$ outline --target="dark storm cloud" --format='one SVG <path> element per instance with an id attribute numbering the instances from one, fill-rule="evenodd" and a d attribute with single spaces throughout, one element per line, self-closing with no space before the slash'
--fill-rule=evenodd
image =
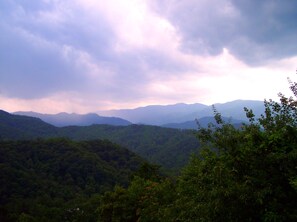
<path id="1" fill-rule="evenodd" d="M 238 23 L 239 30 L 246 39 L 243 39 L 242 44 L 240 40 L 235 42 L 231 47 L 235 54 L 252 62 L 256 62 L 267 59 L 279 59 L 297 55 L 297 46 L 296 42 L 297 36 L 297 2 L 288 0 L 280 1 L 276 0 L 272 1 L 267 0 L 263 1 L 258 1 L 254 0 L 250 1 L 237 1 L 233 0 L 233 4 L 239 10 L 242 16 L 241 23 Z M 245 44 L 246 48 L 239 46 Z"/>
<path id="2" fill-rule="evenodd" d="M 288 0 L 281 1 L 275 0 L 265 0 L 261 1 L 255 0 L 230 0 L 221 0 L 201 1 L 187 0 L 183 1 L 169 0 L 162 4 L 155 3 L 154 6 L 160 12 L 166 12 L 169 19 L 178 28 L 183 39 L 182 46 L 184 50 L 194 53 L 215 55 L 221 53 L 224 47 L 229 49 L 232 54 L 249 64 L 262 64 L 274 59 L 279 59 L 289 57 L 297 54 L 297 46 L 296 42 L 297 36 L 297 2 Z"/>

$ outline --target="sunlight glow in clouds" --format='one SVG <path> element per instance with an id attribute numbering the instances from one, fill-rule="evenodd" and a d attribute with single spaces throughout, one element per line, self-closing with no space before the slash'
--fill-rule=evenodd
<path id="1" fill-rule="evenodd" d="M 0 30 L 2 34 L 0 38 L 0 108 L 9 111 L 30 110 L 47 113 L 68 112 L 86 113 L 105 109 L 128 108 L 153 104 L 171 104 L 180 102 L 212 104 L 218 102 L 225 102 L 237 99 L 277 99 L 277 92 L 289 93 L 287 81 L 288 76 L 294 79 L 297 57 L 297 46 L 293 44 L 297 37 L 297 25 L 292 22 L 292 18 L 296 18 L 297 14 L 292 8 L 297 4 L 286 0 L 282 4 L 265 0 L 260 3 L 254 0 L 245 3 L 232 0 L 186 1 L 166 0 L 162 1 L 148 0 L 112 0 L 105 2 L 94 0 L 46 0 L 36 3 L 14 1 L 0 2 Z"/>

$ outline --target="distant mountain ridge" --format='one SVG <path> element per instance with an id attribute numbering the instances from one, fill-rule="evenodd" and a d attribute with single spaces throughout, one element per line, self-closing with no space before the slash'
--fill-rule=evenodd
<path id="1" fill-rule="evenodd" d="M 162 125 L 162 127 L 172 128 L 179 129 L 198 129 L 198 127 L 207 128 L 209 123 L 216 124 L 215 118 L 213 117 L 203 117 L 201 118 L 196 120 L 183 122 L 181 123 L 171 123 Z M 242 125 L 244 122 L 244 121 L 231 118 L 222 117 L 222 120 L 227 123 L 230 123 L 237 127 L 238 126 Z"/>
<path id="2" fill-rule="evenodd" d="M 35 117 L 39 118 L 45 122 L 58 127 L 71 126 L 89 126 L 93 124 L 104 124 L 118 126 L 125 126 L 133 124 L 139 124 L 163 126 L 167 127 L 187 129 L 196 129 L 196 119 L 213 116 L 213 105 L 219 113 L 220 112 L 223 117 L 230 118 L 236 122 L 246 122 L 247 120 L 246 115 L 244 111 L 244 107 L 252 109 L 256 117 L 259 117 L 264 111 L 263 101 L 249 100 L 237 100 L 225 103 L 219 103 L 212 105 L 206 105 L 198 103 L 190 104 L 181 103 L 170 105 L 151 105 L 143 107 L 139 107 L 134 109 L 125 109 L 113 110 L 99 111 L 96 113 L 83 114 L 67 113 L 64 112 L 56 114 L 43 114 L 35 112 L 16 112 L 13 114 Z"/>
<path id="3" fill-rule="evenodd" d="M 139 123 L 153 125 L 161 125 L 173 122 L 187 121 L 190 120 L 187 116 L 190 113 L 203 110 L 208 106 L 203 104 L 198 103 L 194 104 L 188 104 L 180 103 L 172 105 L 151 105 L 144 107 L 140 107 L 133 109 L 108 110 L 106 111 L 98 111 L 99 114 L 106 116 L 117 116 L 128 120 L 134 123 Z"/>
<path id="4" fill-rule="evenodd" d="M 205 117 L 213 116 L 213 109 L 212 105 L 206 105 L 198 103 L 190 104 L 179 103 L 174 105 L 154 105 L 132 109 L 106 110 L 108 111 L 98 111 L 99 115 L 110 116 L 115 116 L 126 119 L 131 122 L 135 123 L 139 123 L 151 125 L 160 125 L 160 126 L 173 123 L 182 123 Z M 215 108 L 220 112 L 222 116 L 228 118 L 230 117 L 235 120 L 247 121 L 246 115 L 244 111 L 244 107 L 246 107 L 253 110 L 254 114 L 258 117 L 264 112 L 264 108 L 263 101 L 249 100 L 237 100 L 225 103 L 220 103 L 214 104 Z"/>
<path id="5" fill-rule="evenodd" d="M 63 112 L 62 113 L 54 114 L 43 114 L 35 112 L 25 112 L 19 111 L 21 112 L 15 112 L 14 114 L 39 118 L 45 122 L 58 127 L 69 126 L 73 125 L 80 126 L 88 126 L 94 124 L 105 124 L 119 126 L 126 126 L 132 124 L 132 123 L 124 119 L 116 117 L 104 117 L 94 113 L 84 114 L 77 114 L 73 113 L 71 114 Z"/>

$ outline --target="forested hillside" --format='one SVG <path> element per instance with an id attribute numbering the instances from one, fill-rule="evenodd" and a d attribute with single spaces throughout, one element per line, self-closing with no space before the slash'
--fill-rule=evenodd
<path id="1" fill-rule="evenodd" d="M 77 140 L 102 139 L 107 139 L 124 146 L 153 163 L 158 164 L 168 169 L 178 171 L 188 162 L 189 158 L 192 153 L 198 153 L 199 149 L 199 144 L 193 131 L 183 131 L 175 129 L 169 129 L 155 126 L 141 125 L 133 125 L 122 127 L 118 127 L 106 125 L 93 125 L 86 127 L 67 127 L 61 128 L 59 132 L 61 136 Z"/>
<path id="2" fill-rule="evenodd" d="M 111 189 L 116 184 L 123 186 L 127 185 L 131 177 L 145 161 L 128 150 L 108 141 L 87 141 L 75 142 L 64 139 L 51 139 L 47 140 L 13 141 L 4 141 L 0 142 L 0 194 L 1 198 L 0 203 L 0 221 L 22 221 L 21 219 L 28 218 L 24 221 L 94 221 L 98 218 L 92 218 L 92 214 L 98 206 L 98 199 L 94 196 Z"/>
<path id="3" fill-rule="evenodd" d="M 7 112 L 0 110 L 0 140 L 7 139 L 31 139 L 41 137 L 54 137 L 58 136 L 58 129 L 52 125 L 48 124 L 37 118 L 24 116 L 14 115 L 11 114 Z"/>
<path id="4" fill-rule="evenodd" d="M 60 127 L 55 127 L 44 122 L 39 119 L 31 117 L 15 115 L 2 111 L 0 114 L 0 139 L 5 140 L 11 140 L 44 138 L 63 137 L 78 141 L 87 140 L 106 139 L 126 147 L 130 150 L 134 152 L 153 163 L 158 164 L 176 174 L 187 162 L 191 153 L 197 153 L 199 149 L 199 144 L 193 131 L 183 131 L 176 129 L 171 129 L 154 126 L 142 125 L 117 126 L 105 125 L 78 126 Z"/>

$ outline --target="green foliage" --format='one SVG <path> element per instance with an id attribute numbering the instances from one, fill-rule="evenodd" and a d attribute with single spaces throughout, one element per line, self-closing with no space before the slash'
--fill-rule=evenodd
<path id="1" fill-rule="evenodd" d="M 99 216 L 98 221 L 103 222 L 108 222 L 119 221 L 128 222 L 143 221 L 145 222 L 172 221 L 168 219 L 173 215 L 172 209 L 173 211 L 172 205 L 174 198 L 175 188 L 172 182 L 168 179 L 161 178 L 157 181 L 153 181 L 156 177 L 155 175 L 152 180 L 135 176 L 127 189 L 116 186 L 113 192 L 108 192 L 104 194 L 101 199 L 101 203 L 98 208 Z"/>
<path id="2" fill-rule="evenodd" d="M 237 129 L 233 126 L 222 121 L 219 113 L 215 111 L 215 117 L 219 125 L 199 130 L 198 136 L 204 147 L 199 156 L 193 156 L 191 162 L 183 171 L 179 181 L 177 190 L 179 194 L 176 203 L 180 221 L 297 221 L 296 201 L 297 197 L 296 187 L 297 165 L 297 102 L 292 97 L 287 98 L 280 93 L 280 103 L 269 100 L 264 102 L 265 112 L 256 122 L 252 110 L 245 109 L 250 122 L 241 129 Z"/>
<path id="3" fill-rule="evenodd" d="M 150 162 L 161 166 L 167 170 L 169 170 L 175 174 L 183 167 L 186 165 L 191 154 L 198 151 L 199 147 L 199 144 L 193 131 L 187 130 L 188 131 L 183 131 L 175 129 L 164 128 L 155 126 L 141 125 L 118 126 L 100 125 L 93 125 L 88 127 L 64 127 L 59 130 L 61 136 L 70 138 L 74 140 L 105 139 L 107 139 L 113 142 L 128 148 L 132 151 L 144 158 Z"/>
<path id="4" fill-rule="evenodd" d="M 94 221 L 98 218 L 94 213 L 99 203 L 99 194 L 111 189 L 116 184 L 126 186 L 131 177 L 144 161 L 139 157 L 127 150 L 119 146 L 108 141 L 89 141 L 75 142 L 65 139 L 51 139 L 49 140 L 17 141 L 4 141 L 0 142 L 0 215 L 0 221 Z"/>

